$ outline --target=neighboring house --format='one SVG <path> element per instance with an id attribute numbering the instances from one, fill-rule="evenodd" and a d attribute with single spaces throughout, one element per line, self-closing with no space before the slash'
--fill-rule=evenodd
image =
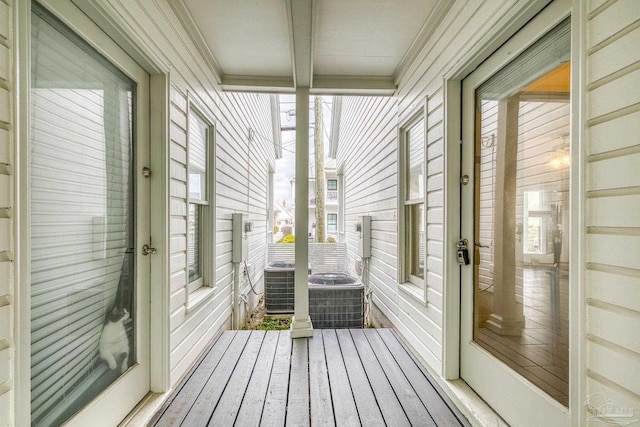
<path id="1" fill-rule="evenodd" d="M 256 301 L 247 279 L 260 288 L 267 244 L 272 238 L 273 171 L 281 150 L 278 104 L 273 93 L 296 93 L 296 205 L 302 206 L 296 226 L 302 235 L 308 229 L 309 94 L 335 95 L 330 152 L 338 170 L 337 230 L 348 249 L 349 270 L 362 272 L 374 304 L 372 316 L 391 325 L 438 384 L 475 425 L 572 426 L 634 423 L 640 413 L 640 142 L 640 6 L 636 0 L 407 0 L 400 8 L 395 2 L 358 0 L 246 2 L 179 0 L 0 0 L 0 425 L 119 425 L 135 406 L 161 402 L 181 381 L 214 337 L 224 330 L 237 327 Z M 291 337 L 311 336 L 306 274 L 295 274 L 296 305 Z M 358 257 L 362 216 L 372 217 L 370 259 Z M 308 255 L 308 239 L 297 239 L 295 251 Z"/>
<path id="2" fill-rule="evenodd" d="M 274 218 L 275 226 L 278 230 L 274 235 L 274 242 L 276 242 L 283 238 L 285 235 L 293 233 L 294 221 L 293 222 L 294 215 L 291 209 L 286 208 L 286 201 L 283 201 L 282 204 L 276 203 L 274 205 Z"/>
<path id="3" fill-rule="evenodd" d="M 342 234 L 343 224 L 340 214 L 340 196 L 342 193 L 340 189 L 340 180 L 337 173 L 335 159 L 325 159 L 325 166 L 324 170 L 325 176 L 325 235 L 327 239 L 330 237 L 340 242 L 340 235 Z M 309 197 L 308 220 L 310 241 L 315 241 L 316 237 L 316 196 L 315 198 L 316 185 L 315 168 L 310 163 L 309 172 L 309 183 L 308 187 Z M 290 179 L 293 194 L 295 194 L 296 179 L 294 177 Z"/>

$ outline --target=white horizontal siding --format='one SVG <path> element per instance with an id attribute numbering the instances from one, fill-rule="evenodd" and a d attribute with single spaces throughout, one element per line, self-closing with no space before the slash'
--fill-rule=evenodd
<path id="1" fill-rule="evenodd" d="M 635 414 L 640 413 L 640 347 L 638 337 L 640 326 L 640 219 L 640 181 L 638 171 L 640 159 L 640 89 L 640 28 L 640 8 L 634 0 L 590 1 L 587 20 L 588 52 L 586 59 L 587 92 L 586 131 L 587 145 L 586 162 L 586 224 L 587 228 L 586 251 L 586 352 L 587 396 L 600 394 L 626 408 L 631 408 Z"/>
<path id="2" fill-rule="evenodd" d="M 216 118 L 215 152 L 216 156 L 210 167 L 215 168 L 216 179 L 215 192 L 216 219 L 215 226 L 215 258 L 204 262 L 215 262 L 215 276 L 214 293 L 208 301 L 187 313 L 185 305 L 187 277 L 186 272 L 186 177 L 186 111 L 188 100 L 184 92 L 173 83 L 171 97 L 171 185 L 171 241 L 170 286 L 171 374 L 172 382 L 176 381 L 185 373 L 199 353 L 193 349 L 200 349 L 210 338 L 211 332 L 223 327 L 231 313 L 231 296 L 233 276 L 231 260 L 231 214 L 237 212 L 246 213 L 249 220 L 254 222 L 254 230 L 249 236 L 251 280 L 256 290 L 261 288 L 266 250 L 268 171 L 274 160 L 273 143 L 262 135 L 271 135 L 270 126 L 271 122 L 269 97 L 265 95 L 241 94 L 223 94 L 219 112 Z M 257 297 L 251 290 L 243 274 L 239 292 L 250 297 L 249 310 L 256 306 Z M 256 137 L 249 141 L 249 128 L 254 129 Z"/>
<path id="3" fill-rule="evenodd" d="M 344 166 L 346 239 L 347 245 L 347 268 L 354 274 L 357 257 L 358 234 L 354 229 L 360 215 L 372 215 L 372 255 L 370 265 L 370 285 L 374 291 L 373 298 L 376 305 L 407 338 L 412 337 L 412 342 L 430 364 L 437 367 L 441 358 L 442 326 L 442 255 L 442 215 L 437 212 L 442 209 L 442 190 L 433 181 L 442 181 L 441 152 L 428 159 L 427 170 L 427 232 L 429 238 L 427 246 L 427 304 L 408 293 L 400 291 L 403 285 L 398 284 L 398 144 L 397 136 L 398 127 L 397 104 L 395 98 L 364 97 L 347 97 L 343 99 L 338 149 L 338 163 Z M 434 135 L 431 143 L 437 145 L 438 137 Z M 438 121 L 443 120 L 435 114 L 430 118 Z"/>

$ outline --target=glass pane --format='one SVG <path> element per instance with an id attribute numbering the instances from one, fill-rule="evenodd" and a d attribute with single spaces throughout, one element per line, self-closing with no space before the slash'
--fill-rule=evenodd
<path id="1" fill-rule="evenodd" d="M 188 142 L 189 146 L 189 196 L 191 200 L 203 201 L 207 201 L 206 184 L 208 127 L 202 118 L 192 111 L 189 116 L 189 138 Z"/>
<path id="2" fill-rule="evenodd" d="M 420 119 L 406 131 L 407 157 L 407 194 L 406 196 L 408 201 L 419 200 L 424 197 L 424 151 L 425 147 L 424 130 L 424 119 Z"/>
<path id="3" fill-rule="evenodd" d="M 327 231 L 330 232 L 336 232 L 337 230 L 337 214 L 328 214 L 327 217 Z"/>
<path id="4" fill-rule="evenodd" d="M 420 279 L 424 279 L 425 245 L 425 229 L 424 204 L 407 205 L 408 224 L 407 229 L 408 234 L 407 238 L 408 246 L 408 271 L 409 275 Z"/>
<path id="5" fill-rule="evenodd" d="M 476 97 L 477 132 L 476 139 L 476 168 L 475 261 L 475 287 L 474 340 L 506 364 L 564 405 L 568 405 L 568 301 L 569 271 L 568 234 L 570 213 L 569 190 L 570 165 L 568 160 L 570 119 L 569 92 L 570 64 L 560 60 L 552 68 L 546 63 L 542 70 L 531 66 L 527 77 L 519 70 L 520 84 L 500 85 L 504 76 L 498 73 L 477 90 Z M 510 66 L 517 69 L 518 57 Z M 537 56 L 538 63 L 544 62 Z"/>
<path id="6" fill-rule="evenodd" d="M 32 19 L 31 160 L 31 213 L 31 405 L 33 425 L 61 425 L 111 384 L 135 362 L 134 329 L 135 244 L 135 214 L 133 166 L 133 109 L 135 84 L 34 3 Z"/>
<path id="7" fill-rule="evenodd" d="M 202 277 L 200 262 L 200 256 L 201 252 L 200 243 L 201 230 L 200 211 L 201 206 L 194 204 L 189 204 L 189 219 L 188 226 L 189 224 L 188 257 L 188 269 L 189 281 L 190 283 Z"/>

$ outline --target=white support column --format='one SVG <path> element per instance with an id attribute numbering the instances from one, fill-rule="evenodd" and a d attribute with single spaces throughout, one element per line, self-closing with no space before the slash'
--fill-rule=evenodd
<path id="1" fill-rule="evenodd" d="M 308 213 L 309 199 L 308 195 L 309 163 L 309 87 L 297 87 L 296 92 L 296 164 L 295 209 L 295 299 L 294 314 L 291 326 L 291 338 L 311 337 L 313 333 L 313 327 L 309 316 L 308 263 Z"/>

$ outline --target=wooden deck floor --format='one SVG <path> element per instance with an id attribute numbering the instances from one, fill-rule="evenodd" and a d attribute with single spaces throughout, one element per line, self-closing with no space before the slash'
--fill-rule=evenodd
<path id="1" fill-rule="evenodd" d="M 170 399 L 156 415 L 150 425 L 161 426 L 366 426 L 465 426 L 469 423 L 449 402 L 440 395 L 425 372 L 390 329 L 354 329 L 350 330 L 314 330 L 314 338 L 290 340 L 289 331 L 227 331 L 221 334 L 199 364 L 185 379 Z"/>

